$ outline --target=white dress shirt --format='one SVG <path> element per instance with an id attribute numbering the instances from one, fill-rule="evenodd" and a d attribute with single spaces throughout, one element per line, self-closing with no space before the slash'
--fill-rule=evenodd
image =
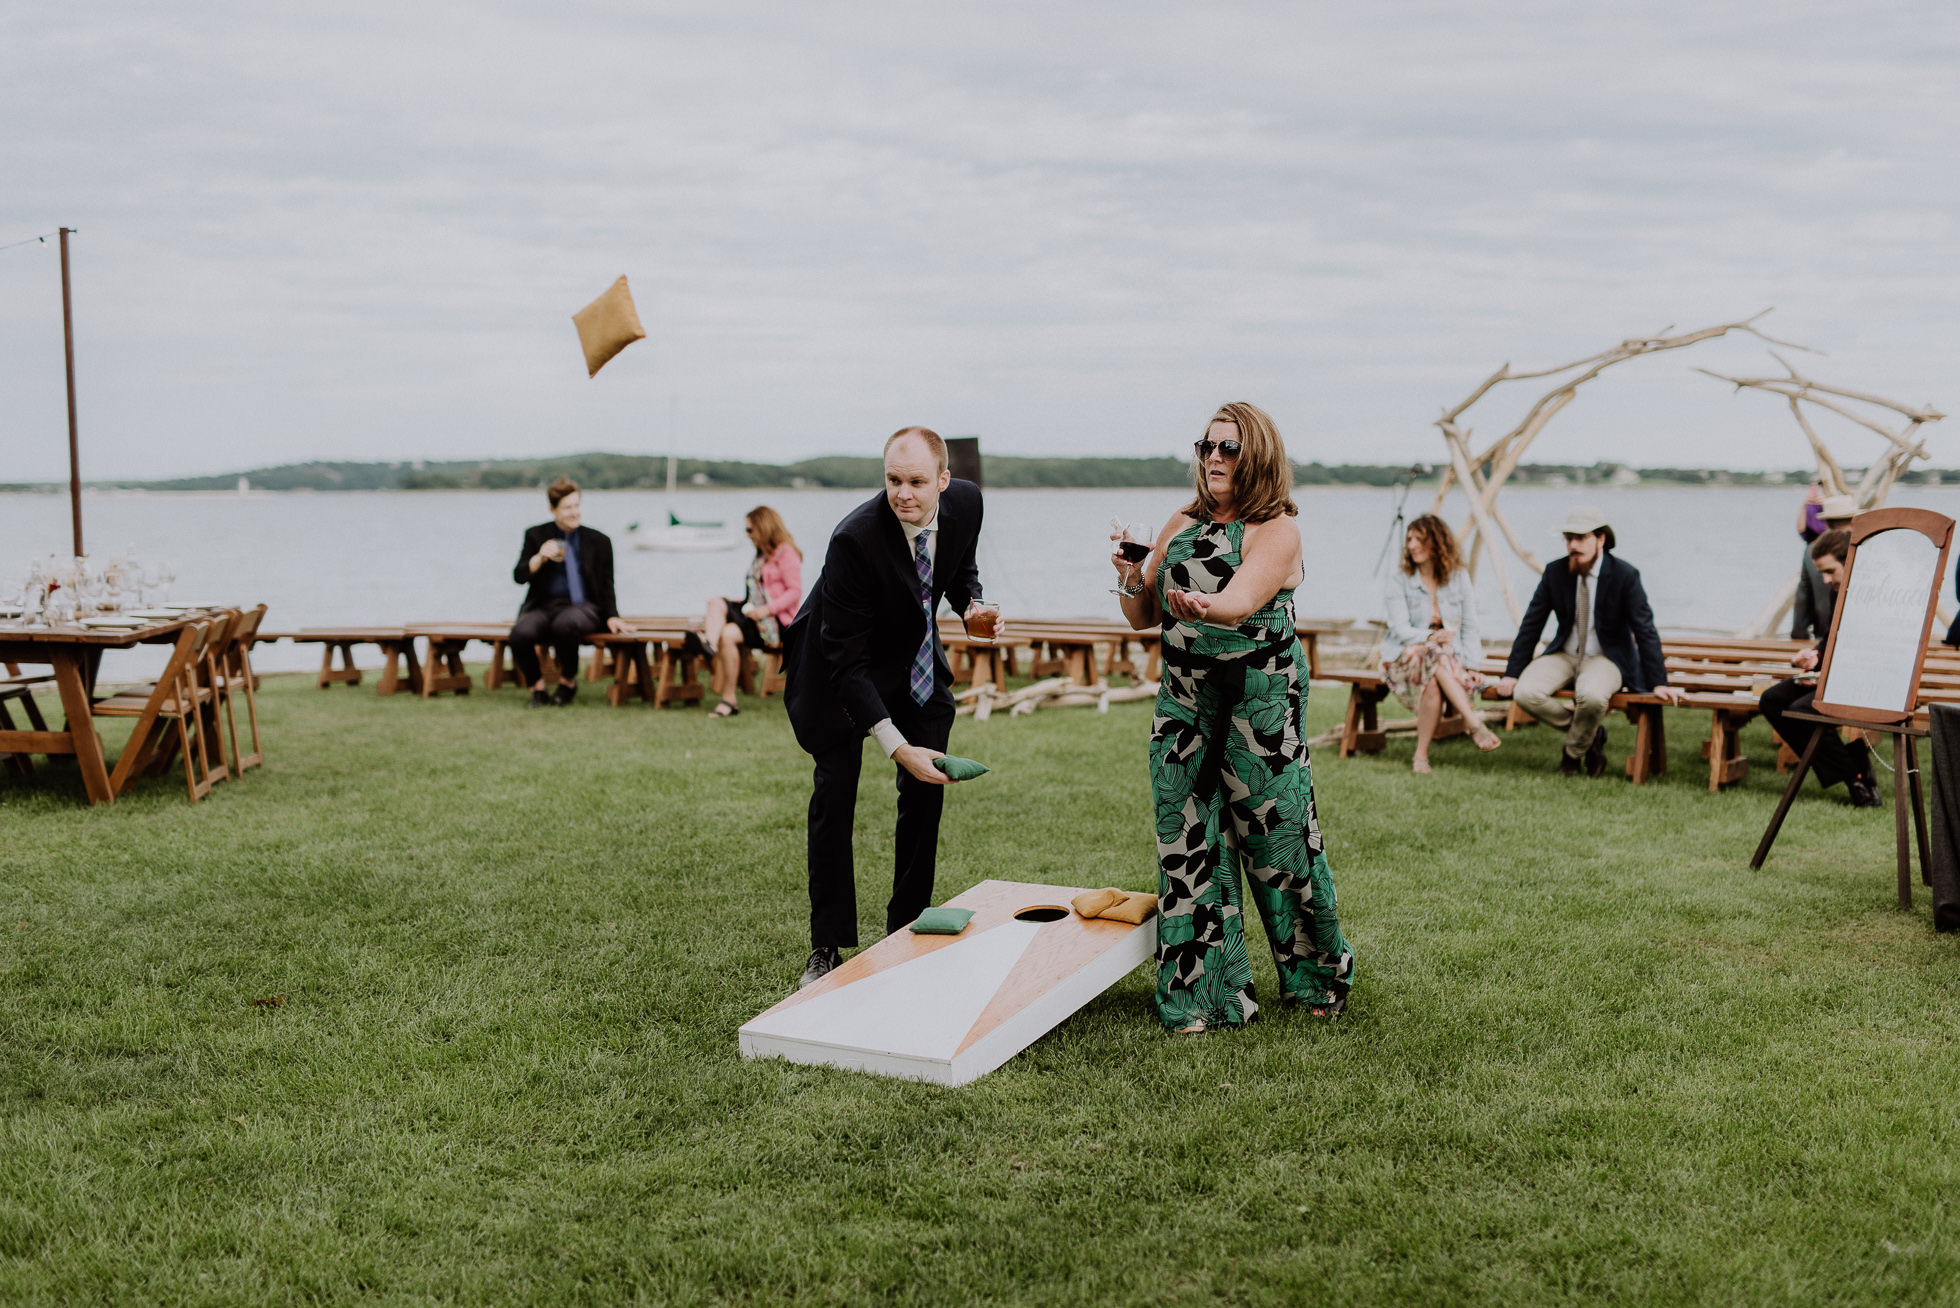
<path id="1" fill-rule="evenodd" d="M 905 536 L 908 558 L 916 558 L 918 536 L 922 532 L 930 532 L 926 542 L 926 553 L 930 564 L 935 567 L 939 533 L 937 522 L 938 511 L 936 505 L 932 518 L 924 524 L 916 525 L 900 520 L 900 524 Z M 888 716 L 873 725 L 869 733 L 877 742 L 889 759 L 907 741 Z M 933 614 L 927 613 L 928 625 L 933 621 Z"/>

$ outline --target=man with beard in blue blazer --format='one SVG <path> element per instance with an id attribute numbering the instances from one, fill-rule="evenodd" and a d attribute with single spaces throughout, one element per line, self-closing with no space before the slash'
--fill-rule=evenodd
<path id="1" fill-rule="evenodd" d="M 998 635 L 998 610 L 983 606 L 975 556 L 983 509 L 979 486 L 950 476 L 945 442 L 928 428 L 906 427 L 889 438 L 884 451 L 885 490 L 849 514 L 831 535 L 820 577 L 784 634 L 786 707 L 798 742 L 816 760 L 807 833 L 812 948 L 799 986 L 811 985 L 839 964 L 842 948 L 858 945 L 852 833 L 864 738 L 870 735 L 896 766 L 898 790 L 893 893 L 886 910 L 887 933 L 909 925 L 931 902 L 945 777 L 932 763 L 944 754 L 955 712 L 949 664 L 937 634 L 936 609 L 942 597 L 982 635 Z"/>
<path id="2" fill-rule="evenodd" d="M 1685 696 L 1668 684 L 1658 634 L 1638 570 L 1612 554 L 1616 539 L 1603 514 L 1593 508 L 1574 508 L 1562 528 L 1567 556 L 1547 566 L 1518 630 L 1503 677 L 1490 691 L 1499 698 L 1515 694 L 1518 704 L 1539 721 L 1567 733 L 1557 771 L 1562 775 L 1600 777 L 1606 769 L 1606 731 L 1602 723 L 1613 695 L 1623 688 L 1639 693 L 1651 693 L 1667 704 L 1679 703 Z M 1556 635 L 1541 655 L 1536 650 L 1547 619 L 1555 615 L 1559 622 Z M 1566 686 L 1574 691 L 1570 703 L 1555 697 Z"/>

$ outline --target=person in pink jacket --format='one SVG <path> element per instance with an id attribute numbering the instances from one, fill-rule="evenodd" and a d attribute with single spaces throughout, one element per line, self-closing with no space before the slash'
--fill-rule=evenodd
<path id="1" fill-rule="evenodd" d="M 780 627 L 794 618 L 802 601 L 801 566 L 802 554 L 778 512 L 765 504 L 747 513 L 745 530 L 756 550 L 748 572 L 745 597 L 741 600 L 716 598 L 708 602 L 702 639 L 712 658 L 712 688 L 720 698 L 710 708 L 712 717 L 733 717 L 738 711 L 739 661 L 745 649 L 772 649 L 780 647 Z"/>

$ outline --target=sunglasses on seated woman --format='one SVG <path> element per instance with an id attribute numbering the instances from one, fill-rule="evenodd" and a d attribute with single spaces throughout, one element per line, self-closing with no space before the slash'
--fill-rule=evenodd
<path id="1" fill-rule="evenodd" d="M 1208 459 L 1215 450 L 1228 459 L 1236 459 L 1240 454 L 1242 446 L 1240 442 L 1235 440 L 1226 440 L 1215 442 L 1208 439 L 1200 439 L 1194 443 L 1194 449 L 1201 460 Z"/>

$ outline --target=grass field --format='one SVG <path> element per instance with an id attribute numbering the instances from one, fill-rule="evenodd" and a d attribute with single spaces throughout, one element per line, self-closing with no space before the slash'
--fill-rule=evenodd
<path id="1" fill-rule="evenodd" d="M 735 1027 L 788 991 L 807 947 L 802 842 L 808 775 L 776 701 L 718 723 L 693 710 L 609 709 L 589 691 L 571 710 L 526 714 L 512 691 L 427 702 L 269 678 L 262 701 L 271 763 L 192 808 L 168 781 L 90 811 L 71 771 L 0 791 L 0 1303 L 1384 1303 L 1923 1304 L 1960 1299 L 1960 1236 L 1955 1226 L 1960 957 L 1920 912 L 1893 909 L 1890 817 L 1809 794 L 1761 874 L 1745 868 L 1779 787 L 1761 724 L 1747 734 L 1756 775 L 1722 796 L 1704 790 L 1697 715 L 1671 717 L 1672 775 L 1646 788 L 1552 777 L 1555 737 L 1535 728 L 1483 758 L 1462 740 L 1437 746 L 1434 776 L 1411 776 L 1406 741 L 1377 758 L 1319 762 L 1321 812 L 1359 974 L 1349 1014 L 1330 1026 L 1277 1008 L 1248 1030 L 1177 1040 L 1157 1028 L 1143 968 L 1004 1068 L 959 1091 L 737 1058 Z M 953 746 L 997 769 L 948 797 L 938 895 L 989 877 L 1142 888 L 1155 883 L 1144 752 L 1147 704 L 957 726 Z M 892 789 L 872 767 L 858 817 L 863 930 L 875 939 L 889 882 Z M 1316 727 L 1333 721 L 1340 694 L 1315 691 Z"/>

